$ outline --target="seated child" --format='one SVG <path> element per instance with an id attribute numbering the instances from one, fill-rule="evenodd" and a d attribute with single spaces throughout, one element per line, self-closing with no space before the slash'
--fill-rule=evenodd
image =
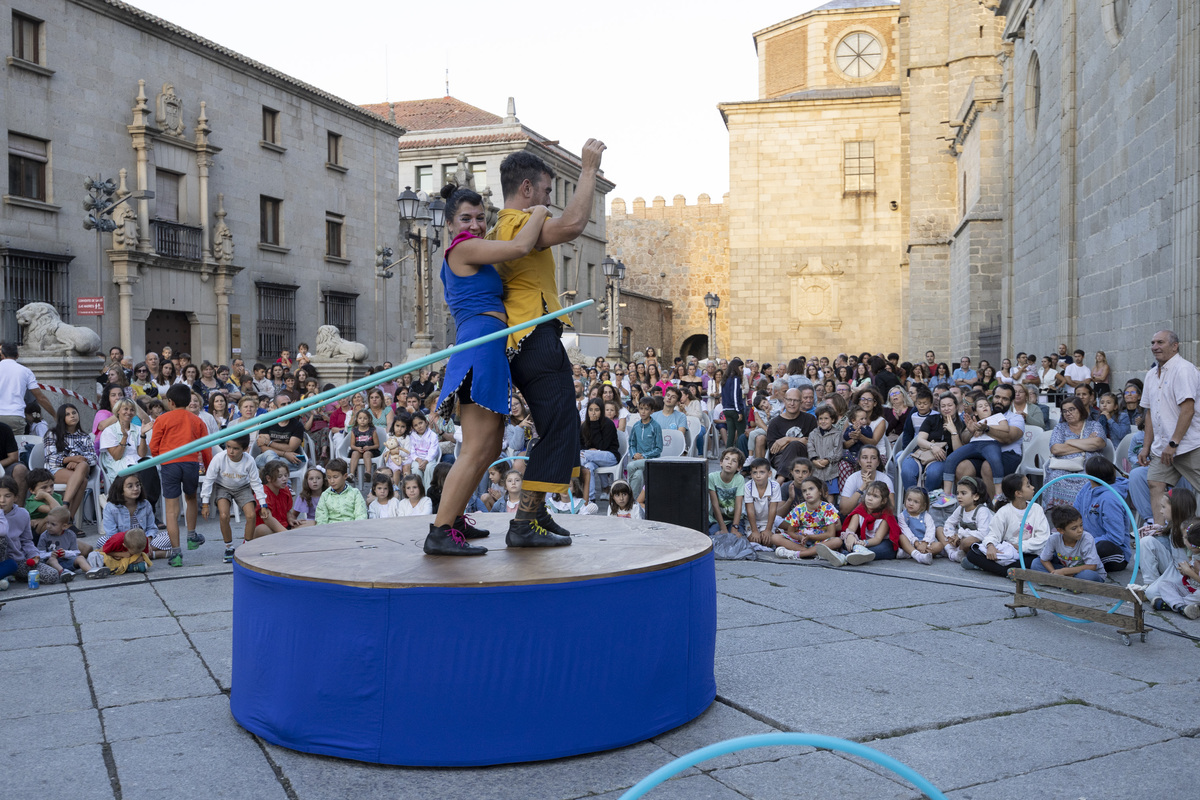
<path id="1" fill-rule="evenodd" d="M 754 542 L 774 549 L 777 545 L 771 544 L 772 534 L 781 499 L 780 485 L 770 477 L 772 470 L 770 462 L 765 458 L 755 458 L 750 461 L 750 481 L 744 486 L 744 504 L 749 538 Z"/>
<path id="2" fill-rule="evenodd" d="M 897 516 L 900 532 L 898 558 L 910 557 L 919 564 L 931 565 L 934 557 L 945 548 L 945 539 L 942 528 L 937 527 L 929 510 L 929 496 L 921 487 L 911 487 L 905 491 L 904 507 Z"/>
<path id="3" fill-rule="evenodd" d="M 90 568 L 85 556 L 92 549 L 85 544 L 78 543 L 75 532 L 69 527 L 70 515 L 66 506 L 56 506 L 45 515 L 43 528 L 37 544 L 41 559 L 58 572 L 62 583 L 72 579 L 77 572 L 81 571 L 86 573 Z"/>
<path id="4" fill-rule="evenodd" d="M 1039 553 L 1049 535 L 1049 525 L 1042 506 L 1029 503 L 1036 492 L 1026 476 L 1014 473 L 1005 477 L 1001 485 L 1003 496 L 996 499 L 998 505 L 986 533 L 979 543 L 973 544 L 964 553 L 965 560 L 980 569 L 1000 576 L 1006 575 L 1009 568 L 1026 566 L 1034 560 L 1035 555 L 1024 555 L 1017 550 L 1019 544 L 1027 553 Z M 1020 525 L 1023 518 L 1027 519 L 1023 537 Z"/>
<path id="5" fill-rule="evenodd" d="M 371 493 L 367 500 L 367 511 L 369 519 L 378 519 L 395 518 L 403 516 L 400 499 L 396 497 L 393 485 L 393 476 L 390 472 L 383 471 L 374 473 L 372 480 Z"/>
<path id="6" fill-rule="evenodd" d="M 963 562 L 965 552 L 988 536 L 993 514 L 988 507 L 988 494 L 983 481 L 974 476 L 966 476 L 958 481 L 956 498 L 958 506 L 945 523 L 944 531 L 947 544 L 946 551 L 948 557 L 954 562 Z M 967 561 L 966 569 L 973 569 L 974 565 Z"/>
<path id="7" fill-rule="evenodd" d="M 547 493 L 547 506 L 551 513 L 586 515 L 593 515 L 598 514 L 598 505 L 593 502 L 585 502 L 582 481 L 578 476 L 571 479 L 571 495 L 565 492 L 559 493 Z"/>
<path id="8" fill-rule="evenodd" d="M 53 491 L 54 483 L 54 476 L 48 469 L 41 468 L 28 471 L 26 479 L 29 492 L 25 502 L 25 509 L 29 512 L 32 530 L 36 536 L 43 531 L 46 517 L 49 511 L 63 505 L 63 498 L 61 494 Z M 75 534 L 80 534 L 76 529 Z"/>
<path id="9" fill-rule="evenodd" d="M 393 420 L 392 429 L 392 434 L 386 441 L 384 446 L 385 458 L 385 467 L 393 474 L 393 484 L 398 487 L 403 476 L 410 470 L 412 462 L 412 455 L 410 443 L 409 420 L 403 415 L 399 415 Z"/>
<path id="10" fill-rule="evenodd" d="M 522 486 L 522 473 L 516 469 L 510 469 L 504 476 L 505 493 L 492 504 L 490 511 L 497 513 L 514 513 L 518 510 Z"/>
<path id="11" fill-rule="evenodd" d="M 289 469 L 287 463 L 281 460 L 273 460 L 263 466 L 260 472 L 260 479 L 266 499 L 266 503 L 257 507 L 254 527 L 251 538 L 256 538 L 274 533 L 286 531 L 289 517 L 293 504 L 293 499 L 289 482 Z"/>
<path id="12" fill-rule="evenodd" d="M 823 480 L 811 475 L 800 482 L 803 501 L 794 508 L 782 522 L 779 532 L 773 535 L 771 543 L 776 545 L 775 555 L 791 559 L 812 558 L 818 554 L 816 544 L 838 537 L 841 530 L 841 523 L 836 509 L 833 505 Z"/>
<path id="13" fill-rule="evenodd" d="M 493 465 L 488 468 L 487 475 L 487 489 L 473 498 L 472 503 L 474 507 L 467 510 L 472 511 L 479 511 L 490 512 L 495 502 L 503 496 L 504 492 L 503 484 L 504 480 L 503 468 L 499 465 Z"/>
<path id="14" fill-rule="evenodd" d="M 336 458 L 326 463 L 326 477 L 330 487 L 320 495 L 316 512 L 316 524 L 322 524 L 367 519 L 367 509 L 362 495 L 358 490 L 348 487 L 347 482 L 349 467 L 344 460 Z"/>
<path id="15" fill-rule="evenodd" d="M 426 495 L 423 482 L 420 476 L 416 474 L 410 474 L 403 477 L 400 487 L 403 496 L 398 499 L 400 511 L 400 516 L 416 516 L 433 514 L 432 502 Z"/>
<path id="16" fill-rule="evenodd" d="M 109 538 L 101 549 L 95 550 L 88 555 L 87 560 L 90 567 L 86 574 L 86 578 L 102 578 L 112 574 L 124 574 L 126 571 L 144 573 L 148 570 L 151 562 L 148 550 L 149 545 L 145 532 L 139 528 L 133 528 L 127 531 L 120 532 Z"/>
<path id="17" fill-rule="evenodd" d="M 210 519 L 210 499 L 214 499 L 218 509 L 220 529 L 225 545 L 224 560 L 227 564 L 233 560 L 235 551 L 230 524 L 231 507 L 240 508 L 244 518 L 244 539 L 248 541 L 254 538 L 256 523 L 255 514 L 258 508 L 266 505 L 267 498 L 255 460 L 246 455 L 249 444 L 249 434 L 226 441 L 224 450 L 215 456 L 201 478 L 200 500 L 202 513 L 205 519 Z"/>
<path id="18" fill-rule="evenodd" d="M 154 516 L 154 508 L 144 495 L 139 473 L 116 477 L 111 484 L 108 495 L 108 501 L 103 510 L 101 532 L 94 544 L 95 549 L 101 549 L 107 540 L 118 532 L 138 528 L 144 531 L 150 541 L 150 558 L 168 558 L 171 550 L 170 540 L 167 533 L 158 528 Z"/>
<path id="19" fill-rule="evenodd" d="M 808 458 L 797 458 L 792 463 L 788 471 L 789 480 L 781 484 L 781 500 L 778 512 L 779 516 L 776 527 L 782 522 L 793 509 L 804 501 L 801 483 L 813 473 L 813 464 Z"/>
<path id="20" fill-rule="evenodd" d="M 1200 594 L 1196 594 L 1200 586 L 1200 519 L 1192 518 L 1185 522 L 1183 538 L 1187 553 L 1178 563 L 1170 566 L 1146 591 L 1147 596 L 1152 598 L 1152 607 L 1156 610 L 1171 609 L 1193 620 L 1200 619 Z"/>
<path id="21" fill-rule="evenodd" d="M 889 486 L 881 481 L 876 480 L 866 485 L 861 503 L 847 517 L 841 537 L 828 539 L 815 545 L 818 555 L 835 567 L 868 563 L 878 557 L 886 559 L 894 558 L 899 537 L 899 526 L 891 510 Z M 845 553 L 836 552 L 842 548 Z"/>
<path id="22" fill-rule="evenodd" d="M 643 519 L 644 516 L 640 505 L 634 501 L 632 490 L 628 483 L 623 480 L 615 480 L 609 488 L 609 496 L 608 515 L 632 519 Z"/>
<path id="23" fill-rule="evenodd" d="M 1074 507 L 1080 512 L 1084 522 L 1084 528 L 1092 535 L 1107 573 L 1124 571 L 1133 559 L 1130 526 L 1125 502 L 1106 487 L 1087 480 L 1079 490 L 1073 502 Z M 1128 481 L 1122 477 L 1118 477 L 1115 466 L 1102 455 L 1092 455 L 1085 460 L 1085 473 L 1113 487 L 1121 496 L 1128 497 Z"/>
<path id="24" fill-rule="evenodd" d="M 1104 583 L 1106 576 L 1104 567 L 1098 554 L 1092 536 L 1084 531 L 1082 517 L 1074 507 L 1062 505 L 1052 507 L 1048 513 L 1049 519 L 1054 528 L 1037 561 L 1033 562 L 1032 570 Z"/>
<path id="25" fill-rule="evenodd" d="M 709 534 L 736 532 L 744 534 L 745 526 L 742 517 L 744 498 L 745 479 L 741 472 L 744 457 L 741 450 L 733 446 L 722 451 L 720 462 L 720 469 L 709 474 L 708 479 L 708 491 L 710 503 L 709 525 Z"/>
<path id="26" fill-rule="evenodd" d="M 355 474 L 359 461 L 363 461 L 368 470 L 381 451 L 377 427 L 373 423 L 371 413 L 366 410 L 360 410 L 355 415 L 354 427 L 349 432 L 351 439 L 349 451 L 349 463 L 348 467 L 350 474 Z"/>
<path id="27" fill-rule="evenodd" d="M 324 470 L 310 466 L 305 475 L 300 493 L 294 502 L 288 517 L 288 524 L 290 528 L 294 528 L 315 525 L 316 508 L 321 495 L 328 486 Z"/>
<path id="28" fill-rule="evenodd" d="M 13 570 L 10 574 L 14 574 L 18 580 L 26 580 L 30 570 L 37 570 L 40 582 L 47 585 L 56 583 L 60 580 L 58 570 L 42 562 L 34 540 L 28 511 L 16 505 L 18 489 L 15 479 L 6 475 L 0 478 L 0 512 L 4 518 L 0 533 L 5 540 L 3 546 L 5 552 L 0 554 L 0 562 L 14 561 L 6 567 Z"/>

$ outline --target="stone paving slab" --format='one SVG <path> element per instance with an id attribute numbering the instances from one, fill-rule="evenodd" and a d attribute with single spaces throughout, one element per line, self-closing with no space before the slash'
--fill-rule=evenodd
<path id="1" fill-rule="evenodd" d="M 142 702 L 106 708 L 101 712 L 104 722 L 106 737 L 112 742 L 182 733 L 205 735 L 203 731 L 228 731 L 230 726 L 237 727 L 229 710 L 229 697 L 221 693 L 208 696 L 159 701 Z"/>
<path id="2" fill-rule="evenodd" d="M 866 798 L 873 800 L 889 800 L 893 798 L 910 798 L 917 794 L 909 785 L 880 775 L 856 761 L 828 752 L 816 752 L 769 763 L 723 769 L 713 773 L 713 777 L 751 800 L 776 800 L 795 797 Z"/>
<path id="3" fill-rule="evenodd" d="M 68 709 L 87 709 L 93 706 L 82 655 L 78 647 L 58 646 L 0 652 L 0 674 L 6 687 L 17 687 L 23 691 L 5 691 L 4 702 L 0 704 L 0 719 L 27 717 L 47 712 L 52 713 Z"/>
<path id="4" fill-rule="evenodd" d="M 231 629 L 233 620 L 231 611 L 205 613 L 192 615 L 180 614 L 174 608 L 180 604 L 174 603 L 172 609 L 177 614 L 177 618 L 184 631 L 190 634 L 207 631 Z"/>
<path id="5" fill-rule="evenodd" d="M 1053 797 L 1091 800 L 1172 799 L 1196 796 L 1196 776 L 1194 765 L 1200 762 L 1200 740 L 1188 738 L 1169 741 L 1098 758 L 1034 772 L 953 792 L 948 795 L 955 800 L 1013 800 L 1017 798 Z"/>
<path id="6" fill-rule="evenodd" d="M 218 734 L 210 732 L 169 735 L 115 742 L 112 746 L 112 754 L 121 783 L 122 800 L 191 800 L 210 800 L 215 797 L 237 800 L 287 800 L 287 794 L 254 738 L 231 722 L 229 729 Z"/>
<path id="7" fill-rule="evenodd" d="M 30 716 L 4 720 L 1 727 L 4 733 L 0 738 L 0 761 L 21 754 L 33 754 L 44 755 L 52 749 L 56 754 L 60 748 L 70 748 L 91 744 L 101 745 L 104 740 L 98 713 L 92 708 L 89 700 L 88 705 L 77 710 L 57 711 L 44 709 Z M 3 774 L 8 775 L 10 770 L 2 769 Z M 13 759 L 18 762 L 24 759 Z"/>
<path id="8" fill-rule="evenodd" d="M 1183 736 L 1200 736 L 1200 683 L 1193 682 L 1178 684 L 1162 684 L 1129 693 L 1107 693 L 1090 697 L 1089 702 L 1094 706 L 1165 727 Z M 1200 669 L 1192 670 L 1193 678 Z"/>
<path id="9" fill-rule="evenodd" d="M 648 800 L 745 800 L 745 795 L 731 789 L 710 776 L 704 775 L 693 776 L 673 779 L 657 786 L 646 796 Z M 626 790 L 622 789 L 598 795 L 585 795 L 590 800 L 619 800 Z"/>
<path id="10" fill-rule="evenodd" d="M 67 623 L 38 628 L 27 628 L 0 632 L 0 650 L 14 650 L 63 645 L 76 645 L 79 640 L 79 634 L 75 626 L 70 623 L 69 614 L 65 620 L 58 621 Z"/>
<path id="11" fill-rule="evenodd" d="M 5 640 L 11 640 L 8 632 L 59 626 L 72 624 L 70 601 L 66 591 L 52 594 L 38 594 L 18 585 L 0 596 L 0 601 L 7 605 L 0 613 L 0 632 Z"/>
<path id="12" fill-rule="evenodd" d="M 932 629 L 929 625 L 888 612 L 876 611 L 821 617 L 820 624 L 851 633 L 858 637 L 864 638 L 892 636 L 905 633 L 927 631 Z"/>
<path id="13" fill-rule="evenodd" d="M 755 719 L 717 700 L 701 716 L 686 725 L 651 740 L 676 758 L 721 741 L 745 736 L 778 732 L 776 728 Z M 808 752 L 813 752 L 812 748 L 789 746 L 775 746 L 742 750 L 702 762 L 696 768 L 706 772 L 734 766 L 772 761 Z"/>
<path id="14" fill-rule="evenodd" d="M 84 643 L 89 644 L 113 641 L 126 641 L 143 638 L 176 634 L 180 632 L 180 625 L 172 616 L 148 617 L 133 620 L 113 620 L 81 623 L 79 629 Z"/>
<path id="15" fill-rule="evenodd" d="M 749 602 L 717 592 L 717 630 L 742 627 L 766 625 L 782 622 L 795 621 L 795 617 L 789 614 L 770 607 Z"/>
<path id="16" fill-rule="evenodd" d="M 128 623 L 153 617 L 169 616 L 169 612 L 150 583 L 139 576 L 138 581 L 131 585 L 116 585 L 91 588 L 72 593 L 72 607 L 76 622 L 80 623 L 114 621 Z"/>
<path id="17" fill-rule="evenodd" d="M 177 613 L 196 614 L 232 611 L 232 570 L 228 574 L 184 580 L 179 579 L 154 582 L 154 588 L 165 604 Z"/>
<path id="18" fill-rule="evenodd" d="M 199 653 L 205 665 L 217 680 L 219 686 L 224 690 L 229 690 L 231 686 L 232 664 L 232 641 L 231 632 L 227 629 L 198 632 L 188 634 L 188 638 Z"/>
<path id="19" fill-rule="evenodd" d="M 645 742 L 613 751 L 552 761 L 481 768 L 442 769 L 434 768 L 415 769 L 380 766 L 298 753 L 268 744 L 267 751 L 288 777 L 298 796 L 303 800 L 331 798 L 436 798 L 440 800 L 497 800 L 551 798 L 577 798 L 626 789 L 675 758 L 656 744 Z M 447 742 L 447 747 L 466 746 L 460 743 Z"/>
<path id="20" fill-rule="evenodd" d="M 857 638 L 854 634 L 809 620 L 795 620 L 784 622 L 744 627 L 719 629 L 717 635 L 717 652 L 726 655 L 734 655 L 800 647 L 826 642 L 851 640 Z"/>
<path id="21" fill-rule="evenodd" d="M 918 621 L 940 628 L 954 628 L 1010 619 L 1012 614 L 1005 606 L 1006 599 L 1003 595 L 986 594 L 982 596 L 977 592 L 974 597 L 927 605 L 919 605 L 893 609 L 887 612 L 896 616 Z"/>
<path id="22" fill-rule="evenodd" d="M 1068 704 L 920 732 L 868 744 L 910 766 L 944 791 L 997 780 L 1035 770 L 1052 768 L 1174 738 L 1173 732 L 1082 705 Z M 985 749 L 980 750 L 980 743 L 989 743 Z M 992 757 L 1002 749 L 1003 757 Z"/>
<path id="23" fill-rule="evenodd" d="M 178 634 L 126 641 L 111 641 L 84 645 L 90 670 L 95 677 L 95 691 L 101 708 L 143 701 L 210 695 L 218 689 L 184 634 Z"/>
<path id="24" fill-rule="evenodd" d="M 59 747 L 52 744 L 44 753 L 53 755 L 54 768 L 46 768 L 26 756 L 17 764 L 3 764 L 3 790 L 6 798 L 36 798 L 82 800 L 112 800 L 114 795 L 105 766 L 101 746 L 94 744 L 74 747 Z"/>

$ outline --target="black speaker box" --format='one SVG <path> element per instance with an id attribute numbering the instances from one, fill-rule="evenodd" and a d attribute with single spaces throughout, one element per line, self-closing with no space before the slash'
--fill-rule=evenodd
<path id="1" fill-rule="evenodd" d="M 664 522 L 707 533 L 708 527 L 707 461 L 703 458 L 678 457 L 650 459 L 645 465 L 646 498 L 646 519 Z"/>

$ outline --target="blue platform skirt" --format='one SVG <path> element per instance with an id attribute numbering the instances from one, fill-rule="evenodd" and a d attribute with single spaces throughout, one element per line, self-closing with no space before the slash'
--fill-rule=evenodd
<path id="1" fill-rule="evenodd" d="M 448 398 L 462 388 L 461 403 L 469 393 L 471 401 L 505 417 L 510 412 L 510 370 L 505 350 L 508 337 L 499 338 L 455 354 L 448 361 L 442 390 L 436 403 L 439 411 Z M 458 327 L 456 344 L 461 344 L 508 327 L 505 322 L 486 314 L 472 316 Z"/>

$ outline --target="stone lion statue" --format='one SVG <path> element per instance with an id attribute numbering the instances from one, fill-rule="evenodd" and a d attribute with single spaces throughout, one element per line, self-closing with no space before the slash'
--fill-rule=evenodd
<path id="1" fill-rule="evenodd" d="M 342 339 L 338 327 L 330 325 L 319 326 L 316 339 L 315 356 L 331 359 L 358 362 L 362 362 L 367 358 L 368 350 L 366 346 L 358 342 Z"/>
<path id="2" fill-rule="evenodd" d="M 101 344 L 99 336 L 95 331 L 84 327 L 75 326 L 62 322 L 57 310 L 51 304 L 40 302 L 32 302 L 19 309 L 16 316 L 18 324 L 25 329 L 22 350 L 32 355 L 92 355 L 98 352 Z"/>

